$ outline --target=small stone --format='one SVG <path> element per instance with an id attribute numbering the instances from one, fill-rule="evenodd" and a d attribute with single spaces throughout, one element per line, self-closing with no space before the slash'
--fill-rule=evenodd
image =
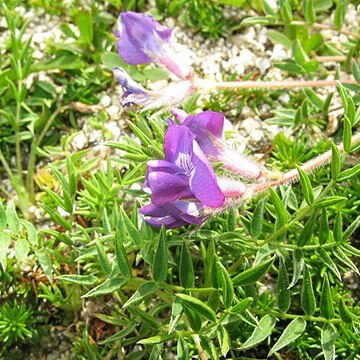
<path id="1" fill-rule="evenodd" d="M 115 105 L 110 105 L 112 106 L 109 106 L 106 110 L 111 119 L 117 118 L 119 113 L 120 113 L 120 109 L 119 106 Z"/>
<path id="2" fill-rule="evenodd" d="M 105 106 L 103 107 L 108 107 L 110 106 L 112 101 L 110 96 L 106 95 L 102 97 L 100 101 L 100 105 Z"/>
<path id="3" fill-rule="evenodd" d="M 289 94 L 285 93 L 281 94 L 279 97 L 279 101 L 284 104 L 288 104 L 290 100 L 290 98 Z"/>
<path id="4" fill-rule="evenodd" d="M 73 139 L 72 144 L 72 148 L 73 146 L 74 150 L 80 150 L 84 148 L 88 145 L 88 140 L 84 133 L 83 132 L 79 132 Z"/>

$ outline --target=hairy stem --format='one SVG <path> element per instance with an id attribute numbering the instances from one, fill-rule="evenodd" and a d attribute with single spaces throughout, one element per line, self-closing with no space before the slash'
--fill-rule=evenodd
<path id="1" fill-rule="evenodd" d="M 299 173 L 297 169 L 293 169 L 285 173 L 284 173 L 280 179 L 276 180 L 269 181 L 261 184 L 256 184 L 249 187 L 249 191 L 247 197 L 252 197 L 256 194 L 264 191 L 272 187 L 298 181 L 299 179 Z M 301 166 L 302 170 L 306 173 L 310 173 L 320 167 L 325 165 L 331 161 L 332 157 L 332 150 L 330 150 L 312 159 L 305 163 Z M 354 145 L 360 142 L 360 133 L 357 133 L 352 136 L 351 144 Z M 344 147 L 342 143 L 336 146 L 339 149 L 340 153 L 344 153 Z"/>
<path id="2" fill-rule="evenodd" d="M 195 85 L 198 91 L 204 91 L 206 92 L 216 90 L 232 89 L 236 90 L 255 89 L 279 89 L 302 88 L 324 87 L 331 86 L 335 86 L 340 82 L 337 80 L 311 80 L 307 81 L 303 80 L 285 81 L 242 81 L 220 82 L 204 80 L 196 80 Z M 345 82 L 347 83 L 355 84 L 355 81 L 349 80 Z"/>
<path id="3" fill-rule="evenodd" d="M 312 27 L 318 29 L 325 30 L 329 30 L 343 34 L 351 36 L 355 38 L 360 39 L 360 35 L 359 33 L 355 33 L 347 29 L 337 29 L 334 27 L 330 25 L 316 23 L 312 24 L 308 24 L 307 22 L 301 21 L 293 21 L 292 20 L 291 25 L 300 26 L 307 26 Z"/>

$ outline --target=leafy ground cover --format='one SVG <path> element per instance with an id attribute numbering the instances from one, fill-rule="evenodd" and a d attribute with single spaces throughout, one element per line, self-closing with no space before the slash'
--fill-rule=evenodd
<path id="1" fill-rule="evenodd" d="M 360 43 L 358 3 L 327 0 L 284 1 L 274 2 L 182 0 L 136 1 L 8 1 L 0 8 L 0 197 L 0 357 L 5 359 L 30 358 L 114 359 L 221 358 L 244 359 L 359 359 L 360 314 L 358 285 L 360 174 L 359 154 L 360 84 Z M 234 202 L 223 211 L 212 212 L 201 225 L 187 225 L 175 229 L 155 228 L 146 223 L 138 209 L 149 203 L 149 195 L 142 190 L 148 161 L 164 158 L 164 138 L 168 132 L 169 104 L 156 109 L 120 108 L 121 92 L 111 69 L 122 67 L 135 81 L 165 96 L 164 88 L 177 80 L 157 64 L 129 65 L 117 54 L 115 28 L 120 11 L 150 12 L 164 26 L 174 27 L 175 51 L 194 71 L 196 77 L 214 85 L 212 91 L 199 91 L 176 104 L 192 115 L 208 110 L 224 112 L 226 143 L 253 157 L 260 167 L 272 174 L 271 183 L 235 177 L 249 188 L 253 183 L 265 189 L 244 201 Z M 213 166 L 217 175 L 230 179 L 231 173 L 218 162 Z M 302 165 L 325 153 L 315 165 Z M 300 89 L 305 81 L 314 81 L 313 86 Z M 218 83 L 238 81 L 230 87 Z M 289 85 L 275 88 L 276 83 Z"/>

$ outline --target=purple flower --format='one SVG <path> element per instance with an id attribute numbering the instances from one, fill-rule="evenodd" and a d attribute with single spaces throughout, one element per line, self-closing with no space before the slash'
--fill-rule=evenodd
<path id="1" fill-rule="evenodd" d="M 204 221 L 205 217 L 200 215 L 200 211 L 203 207 L 201 203 L 192 201 L 184 200 L 178 200 L 173 202 L 158 206 L 158 205 L 149 204 L 140 208 L 140 213 L 144 215 L 144 220 L 154 227 L 160 227 L 164 225 L 168 228 L 175 228 L 183 226 L 190 224 L 200 224 Z"/>
<path id="2" fill-rule="evenodd" d="M 113 74 L 122 87 L 123 92 L 121 100 L 122 106 L 127 107 L 134 105 L 144 106 L 144 110 L 155 109 L 164 106 L 171 106 L 179 103 L 190 96 L 195 90 L 195 89 L 191 81 L 187 80 L 179 81 L 168 86 L 160 91 L 150 91 L 141 86 L 140 84 L 133 80 L 125 70 L 119 67 L 113 67 Z"/>
<path id="3" fill-rule="evenodd" d="M 191 132 L 186 126 L 172 124 L 165 133 L 164 147 L 165 155 L 165 160 L 153 160 L 148 162 L 148 167 L 145 179 L 144 190 L 151 194 L 152 203 L 155 205 L 164 205 L 178 200 L 187 199 L 196 199 L 205 206 L 212 207 L 220 207 L 224 202 L 225 198 L 217 183 L 214 171 L 195 140 L 195 136 Z"/>
<path id="4" fill-rule="evenodd" d="M 152 98 L 151 93 L 144 88 L 139 84 L 133 80 L 127 72 L 123 69 L 119 67 L 113 67 L 113 73 L 115 77 L 122 87 L 123 91 L 122 100 L 121 98 L 121 103 L 123 107 L 128 107 L 134 104 L 145 106 L 151 104 L 153 99 Z"/>
<path id="5" fill-rule="evenodd" d="M 178 61 L 171 49 L 169 44 L 172 30 L 163 26 L 156 21 L 152 16 L 128 11 L 120 14 L 116 34 L 118 38 L 117 45 L 118 52 L 127 63 L 132 65 L 143 64 L 153 61 L 160 63 L 177 76 L 181 78 L 186 78 L 191 75 L 190 70 Z"/>
<path id="6" fill-rule="evenodd" d="M 228 169 L 244 177 L 252 179 L 258 179 L 261 175 L 261 169 L 255 162 L 243 155 L 235 152 L 227 147 L 223 139 L 224 116 L 221 112 L 205 111 L 196 115 L 192 114 L 188 115 L 183 111 L 179 109 L 171 109 L 171 112 L 175 117 L 179 121 L 185 126 L 189 128 L 194 135 L 196 140 L 204 154 L 211 160 L 219 161 Z"/>

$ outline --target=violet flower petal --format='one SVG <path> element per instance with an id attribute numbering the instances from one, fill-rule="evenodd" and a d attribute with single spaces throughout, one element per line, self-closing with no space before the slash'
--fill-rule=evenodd
<path id="1" fill-rule="evenodd" d="M 195 170 L 193 174 L 190 178 L 190 190 L 194 193 L 195 197 L 199 200 L 205 205 L 211 207 L 219 207 L 223 205 L 225 198 L 218 185 L 216 179 L 214 171 L 205 157 L 198 144 L 194 140 L 194 152 L 192 158 L 194 165 Z"/>
<path id="2" fill-rule="evenodd" d="M 180 125 L 171 125 L 167 130 L 165 134 L 164 143 L 165 160 L 174 163 L 179 167 L 181 167 L 185 170 L 190 170 L 191 165 L 188 162 L 190 154 L 192 153 L 193 141 L 195 137 L 187 127 Z"/>
<path id="3" fill-rule="evenodd" d="M 151 190 L 151 196 L 152 202 L 156 205 L 162 205 L 169 202 L 182 198 L 187 197 L 191 197 L 192 193 L 189 187 L 189 182 L 187 178 L 176 174 L 169 174 L 165 172 L 152 172 L 148 174 L 148 180 L 149 186 Z"/>
<path id="4" fill-rule="evenodd" d="M 113 73 L 115 77 L 120 84 L 123 90 L 122 98 L 121 99 L 121 103 L 123 107 L 128 107 L 134 104 L 145 106 L 150 104 L 153 102 L 153 98 L 149 91 L 148 91 L 130 77 L 130 75 L 123 69 L 119 67 L 113 67 Z"/>
<path id="5" fill-rule="evenodd" d="M 133 65 L 151 62 L 156 57 L 161 57 L 164 55 L 163 44 L 169 43 L 172 30 L 159 24 L 152 16 L 128 11 L 130 12 L 121 13 L 118 20 L 118 28 L 116 32 L 118 39 L 117 44 L 118 52 L 127 63 Z"/>

